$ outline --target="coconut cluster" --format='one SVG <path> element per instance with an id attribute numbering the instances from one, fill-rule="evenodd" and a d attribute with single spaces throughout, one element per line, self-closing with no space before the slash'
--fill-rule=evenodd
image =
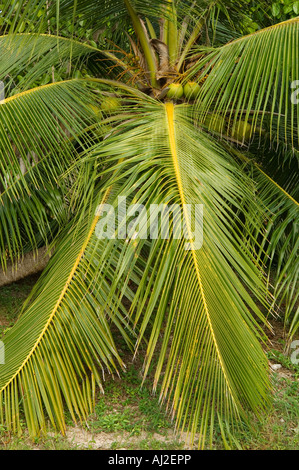
<path id="1" fill-rule="evenodd" d="M 182 84 L 178 83 L 172 83 L 168 86 L 169 90 L 168 89 L 167 97 L 173 99 L 177 99 L 175 100 L 181 99 L 184 97 L 188 100 L 193 100 L 198 96 L 200 91 L 200 87 L 198 83 L 190 81 L 188 83 L 183 86 Z"/>

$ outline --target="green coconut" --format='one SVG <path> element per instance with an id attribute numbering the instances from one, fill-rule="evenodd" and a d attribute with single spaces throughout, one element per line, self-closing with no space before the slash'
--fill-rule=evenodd
<path id="1" fill-rule="evenodd" d="M 205 120 L 204 123 L 205 126 L 210 130 L 214 131 L 218 133 L 224 132 L 224 131 L 226 127 L 226 121 L 224 117 L 220 116 L 216 116 L 216 117 L 212 115 L 208 115 Z"/>
<path id="2" fill-rule="evenodd" d="M 100 108 L 98 106 L 90 105 L 92 104 L 88 105 L 89 109 L 96 115 L 100 115 L 101 113 Z"/>
<path id="3" fill-rule="evenodd" d="M 174 99 L 179 99 L 183 96 L 184 90 L 182 85 L 178 83 L 171 83 L 169 86 L 169 90 L 166 97 Z"/>
<path id="4" fill-rule="evenodd" d="M 189 100 L 193 100 L 198 96 L 200 91 L 200 87 L 198 83 L 190 81 L 184 87 L 184 96 Z"/>
<path id="5" fill-rule="evenodd" d="M 247 122 L 243 121 L 239 121 L 233 126 L 232 131 L 232 137 L 236 140 L 242 142 L 243 140 L 247 141 L 250 139 L 252 126 Z"/>
<path id="6" fill-rule="evenodd" d="M 116 110 L 120 107 L 120 100 L 115 97 L 105 97 L 102 102 L 101 105 L 101 109 L 106 112 L 112 112 Z"/>

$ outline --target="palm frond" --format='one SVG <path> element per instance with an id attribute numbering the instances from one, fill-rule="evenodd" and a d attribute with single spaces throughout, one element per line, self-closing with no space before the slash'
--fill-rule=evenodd
<path id="1" fill-rule="evenodd" d="M 295 59 L 297 52 L 299 37 L 299 18 L 295 18 L 233 41 L 218 49 L 210 51 L 194 68 L 192 74 L 199 73 L 199 79 L 206 77 L 197 100 L 197 109 L 204 120 L 208 112 L 213 111 L 227 120 L 227 125 L 231 128 L 237 128 L 245 135 L 246 123 L 251 125 L 250 137 L 258 130 L 260 133 L 264 125 L 270 132 L 270 139 L 284 140 L 292 147 L 298 147 L 299 135 L 298 105 L 292 102 L 293 89 L 292 84 L 298 79 L 299 73 L 298 63 Z M 245 123 L 241 131 L 239 127 L 241 120 Z"/>
<path id="2" fill-rule="evenodd" d="M 299 295 L 298 285 L 299 267 L 298 257 L 299 249 L 298 225 L 299 211 L 299 203 L 289 194 L 282 188 L 259 167 L 254 166 L 253 171 L 253 176 L 257 184 L 257 189 L 259 192 L 259 196 L 265 207 L 265 214 L 267 218 L 267 223 L 264 236 L 263 247 L 266 254 L 264 261 L 268 266 L 269 272 L 269 276 L 275 272 L 274 280 L 274 295 L 276 303 L 281 306 L 282 314 L 285 323 L 288 327 L 288 332 L 290 340 L 299 328 L 299 307 L 298 303 Z"/>
<path id="3" fill-rule="evenodd" d="M 241 161 L 243 161 L 245 166 L 256 186 L 256 190 L 260 203 L 260 211 L 256 215 L 256 226 L 247 228 L 253 233 L 253 249 L 265 267 L 268 272 L 268 281 L 273 291 L 275 304 L 280 307 L 280 314 L 287 327 L 290 340 L 298 328 L 298 276 L 299 272 L 298 255 L 298 231 L 299 203 L 291 194 L 296 193 L 298 177 L 296 173 L 296 164 L 294 168 L 294 173 L 286 179 L 286 189 L 276 182 L 274 175 L 270 176 L 262 166 L 257 164 L 253 158 L 249 158 L 236 149 L 230 148 L 231 152 Z M 277 163 L 274 168 L 277 170 Z M 278 158 L 274 158 L 275 163 Z M 256 245 L 256 240 L 260 241 Z"/>
<path id="4" fill-rule="evenodd" d="M 119 254 L 118 265 L 107 302 L 108 306 L 115 289 L 135 270 L 141 273 L 131 307 L 131 316 L 139 332 L 137 348 L 147 331 L 151 330 L 145 363 L 145 377 L 158 346 L 160 350 L 154 386 L 161 382 L 161 401 L 167 400 L 178 427 L 189 430 L 192 437 L 200 429 L 200 447 L 207 439 L 211 443 L 216 422 L 232 423 L 234 418 L 243 418 L 249 408 L 257 413 L 267 406 L 269 389 L 267 361 L 258 340 L 265 337 L 256 319 L 266 322 L 245 287 L 266 306 L 266 292 L 260 272 L 242 234 L 236 227 L 234 216 L 237 207 L 243 207 L 245 198 L 252 199 L 249 181 L 227 154 L 203 133 L 198 133 L 185 106 L 174 107 L 169 103 L 165 105 L 147 105 L 144 112 L 149 118 L 139 118 L 141 123 L 110 138 L 89 156 L 93 161 L 105 159 L 112 162 L 121 157 L 114 169 L 114 175 L 105 184 L 117 183 L 119 187 L 115 195 L 115 207 L 119 196 L 125 196 L 130 201 L 144 205 L 148 214 L 152 204 L 177 204 L 182 211 L 185 204 L 204 204 L 203 245 L 201 249 L 185 250 L 186 243 L 191 237 L 191 228 L 186 221 L 187 240 L 177 239 L 173 225 L 169 239 L 144 240 L 127 233 L 126 242 Z M 101 260 L 108 259 L 110 251 L 120 242 L 117 238 L 108 241 Z"/>
<path id="5" fill-rule="evenodd" d="M 58 36 L 32 33 L 0 36 L 0 45 L 2 53 L 2 58 L 0 66 L 0 78 L 5 84 L 7 91 L 6 95 L 19 93 L 30 88 L 45 74 L 49 74 L 49 82 L 52 82 L 52 69 L 59 68 L 60 73 L 62 73 L 70 79 L 73 73 L 72 67 L 78 70 L 83 62 L 88 71 L 90 66 L 97 77 L 102 74 L 106 78 L 108 62 L 106 61 L 104 67 L 103 63 L 104 57 L 100 50 L 93 46 L 69 38 L 65 38 Z M 18 77 L 17 84 L 15 78 Z"/>
<path id="6" fill-rule="evenodd" d="M 103 387 L 99 370 L 112 372 L 124 366 L 117 352 L 110 329 L 109 320 L 111 313 L 109 308 L 103 309 L 105 299 L 109 294 L 109 285 L 107 281 L 101 284 L 101 289 L 93 291 L 89 289 L 90 281 L 104 270 L 104 266 L 97 264 L 96 252 L 100 252 L 100 242 L 95 235 L 95 228 L 99 217 L 95 215 L 95 211 L 91 211 L 92 217 L 82 225 L 76 228 L 76 236 L 75 240 L 71 229 L 67 231 L 31 296 L 29 305 L 16 324 L 5 336 L 6 364 L 1 368 L 0 391 L 0 419 L 9 431 L 21 433 L 21 420 L 24 413 L 30 435 L 35 436 L 42 432 L 46 432 L 48 418 L 52 425 L 65 433 L 65 424 L 63 409 L 67 407 L 73 419 L 82 421 L 92 412 L 95 401 L 95 386 Z M 130 342 L 127 332 L 128 322 L 125 318 L 124 308 L 120 306 L 118 315 L 114 314 L 113 320 L 123 334 L 126 340 Z M 102 203 L 108 196 L 107 191 L 102 198 Z"/>
<path id="7" fill-rule="evenodd" d="M 24 253 L 33 251 L 44 245 L 49 246 L 50 243 L 63 228 L 69 219 L 68 211 L 65 200 L 65 196 L 62 187 L 58 189 L 47 183 L 46 177 L 41 187 L 38 189 L 29 183 L 27 187 L 30 192 L 20 191 L 17 199 L 14 195 L 11 199 L 7 193 L 1 194 L 0 217 L 1 236 L 0 237 L 0 257 L 2 270 L 6 273 L 8 262 L 12 260 L 12 266 L 16 267 L 21 258 Z"/>
<path id="8" fill-rule="evenodd" d="M 79 2 L 75 2 L 72 0 L 61 0 L 60 2 L 59 9 L 64 18 L 73 16 L 75 10 L 76 14 L 81 14 L 85 18 L 93 18 L 96 22 L 96 27 L 101 27 L 109 20 L 113 22 L 123 20 L 128 18 L 128 12 L 126 2 L 125 0 L 112 0 L 88 1 L 84 0 Z M 131 0 L 129 2 L 138 14 L 146 16 L 159 18 L 163 12 L 165 6 L 168 2 L 168 0 L 156 0 L 152 1 L 148 0 L 143 1 L 141 0 Z M 50 14 L 54 15 L 57 13 L 53 6 Z"/>
<path id="9" fill-rule="evenodd" d="M 1 264 L 5 267 L 7 249 L 11 259 L 18 258 L 24 249 L 23 242 L 31 240 L 31 248 L 36 247 L 38 233 L 42 233 L 45 241 L 49 232 L 49 217 L 45 214 L 49 210 L 61 227 L 67 219 L 66 197 L 72 198 L 71 189 L 75 176 L 63 177 L 69 167 L 76 159 L 78 151 L 88 147 L 99 135 L 102 124 L 100 106 L 102 95 L 99 97 L 85 80 L 72 80 L 63 82 L 57 82 L 22 92 L 6 99 L 0 107 L 0 174 L 1 204 L 6 206 L 2 211 L 0 249 Z M 20 225 L 25 229 L 27 235 L 23 241 L 20 232 Z M 56 203 L 52 199 L 58 196 Z M 37 234 L 35 230 L 39 226 Z"/>
<path id="10" fill-rule="evenodd" d="M 266 305 L 262 276 L 243 240 L 242 230 L 237 230 L 232 222 L 236 206 L 243 206 L 244 197 L 251 197 L 250 185 L 231 157 L 222 150 L 202 132 L 199 136 L 186 106 L 154 104 L 143 102 L 143 113 L 138 113 L 128 126 L 122 126 L 85 155 L 84 165 L 90 160 L 100 174 L 109 176 L 102 180 L 102 193 L 109 194 L 109 200 L 116 208 L 119 196 L 128 196 L 128 201 L 142 203 L 149 210 L 151 204 L 177 204 L 183 210 L 185 204 L 205 204 L 203 247 L 186 251 L 185 246 L 191 237 L 188 217 L 184 218 L 188 240 L 176 238 L 174 227 L 168 239 L 137 239 L 131 234 L 106 240 L 99 237 L 97 226 L 101 216 L 94 217 L 94 205 L 86 206 L 88 217 L 77 218 L 75 230 L 65 236 L 32 295 L 30 304 L 4 340 L 7 348 L 7 364 L 0 371 L 3 402 L 3 422 L 11 429 L 18 429 L 18 408 L 21 397 L 31 435 L 35 435 L 46 426 L 44 406 L 52 424 L 64 431 L 62 412 L 64 400 L 74 419 L 78 416 L 83 419 L 92 407 L 94 380 L 98 378 L 99 357 L 106 368 L 114 368 L 113 356 L 120 363 L 106 319 L 107 314 L 126 337 L 127 320 L 122 302 L 124 295 L 131 304 L 130 315 L 139 336 L 136 347 L 143 341 L 146 329 L 150 331 L 145 367 L 145 377 L 161 337 L 162 341 L 154 384 L 162 380 L 161 401 L 168 400 L 179 428 L 187 428 L 192 436 L 200 429 L 200 446 L 204 445 L 208 434 L 210 443 L 217 422 L 230 426 L 236 417 L 243 418 L 249 408 L 258 413 L 267 405 L 269 388 L 267 362 L 259 342 L 265 336 L 251 310 L 261 322 L 266 322 L 246 289 Z M 92 371 L 93 380 L 87 377 L 85 365 Z M 136 287 L 130 290 L 129 279 Z M 187 132 L 190 140 L 183 139 Z M 85 195 L 86 202 L 92 197 Z"/>

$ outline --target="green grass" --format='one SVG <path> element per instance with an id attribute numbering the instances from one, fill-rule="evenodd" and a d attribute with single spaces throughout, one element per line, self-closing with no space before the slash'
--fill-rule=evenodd
<path id="1" fill-rule="evenodd" d="M 141 387 L 141 377 L 133 363 L 127 373 L 122 375 L 121 379 L 109 380 L 105 386 L 105 395 L 99 395 L 94 414 L 88 421 L 89 428 L 94 432 L 114 432 L 125 431 L 130 433 L 130 435 L 139 435 L 143 432 L 152 433 L 159 433 L 173 428 L 173 424 L 169 418 L 159 405 L 158 398 L 154 396 L 148 386 Z"/>
<path id="2" fill-rule="evenodd" d="M 8 328 L 12 327 L 16 320 L 19 314 L 23 304 L 26 299 L 31 291 L 38 277 L 35 275 L 13 284 L 0 288 L 0 338 L 5 332 Z"/>
<path id="3" fill-rule="evenodd" d="M 283 367 L 293 372 L 295 377 L 295 378 L 299 379 L 299 364 L 296 364 L 292 362 L 290 357 L 284 354 L 283 352 L 273 348 L 267 354 L 268 359 L 273 362 L 281 364 Z M 284 342 L 281 343 L 284 345 Z"/>
<path id="4" fill-rule="evenodd" d="M 115 449 L 166 450 L 181 449 L 185 443 L 178 440 L 173 431 L 174 426 L 169 417 L 159 405 L 158 394 L 154 396 L 151 389 L 151 380 L 146 380 L 142 387 L 142 351 L 133 363 L 124 341 L 120 345 L 124 360 L 127 364 L 127 373 L 122 373 L 120 378 L 108 376 L 104 384 L 105 394 L 98 393 L 95 411 L 81 427 L 90 437 L 88 448 L 92 448 L 94 442 L 102 436 L 113 436 L 108 448 Z M 299 366 L 291 363 L 290 357 L 283 354 L 285 341 L 282 337 L 282 325 L 276 323 L 277 332 L 275 346 L 267 352 L 268 358 L 273 363 L 280 363 L 282 367 L 273 374 L 273 379 L 275 390 L 272 409 L 258 421 L 253 416 L 251 420 L 252 428 L 243 430 L 235 436 L 235 443 L 231 446 L 246 449 L 275 450 L 294 450 L 299 448 Z M 53 450 L 76 449 L 81 448 L 75 439 L 71 440 L 54 431 L 49 426 L 49 434 L 45 437 L 36 438 L 33 442 L 28 438 L 24 424 L 24 436 L 18 437 L 6 433 L 4 428 L 0 428 L 0 449 L 46 449 Z M 37 279 L 33 277 L 0 289 L 0 337 L 5 335 L 5 330 L 13 326 L 23 303 Z M 216 436 L 214 443 L 214 449 L 223 449 L 220 431 Z M 67 425 L 72 429 L 73 423 L 70 417 L 66 412 Z"/>
<path id="5" fill-rule="evenodd" d="M 237 437 L 243 449 L 258 450 L 299 450 L 299 381 L 292 376 L 289 378 L 283 377 L 278 373 L 274 373 L 273 380 L 276 391 L 274 395 L 274 399 L 272 411 L 263 417 L 260 422 L 256 422 L 252 418 L 252 422 L 254 426 L 250 433 L 249 431 Z"/>

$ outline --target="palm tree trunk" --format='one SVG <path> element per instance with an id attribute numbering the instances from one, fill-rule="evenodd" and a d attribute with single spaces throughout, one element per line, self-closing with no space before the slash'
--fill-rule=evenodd
<path id="1" fill-rule="evenodd" d="M 0 287 L 7 285 L 22 279 L 33 274 L 35 274 L 43 270 L 46 266 L 49 260 L 50 256 L 46 247 L 42 247 L 36 252 L 32 252 L 25 254 L 16 269 L 12 263 L 8 263 L 6 273 L 0 268 Z"/>

